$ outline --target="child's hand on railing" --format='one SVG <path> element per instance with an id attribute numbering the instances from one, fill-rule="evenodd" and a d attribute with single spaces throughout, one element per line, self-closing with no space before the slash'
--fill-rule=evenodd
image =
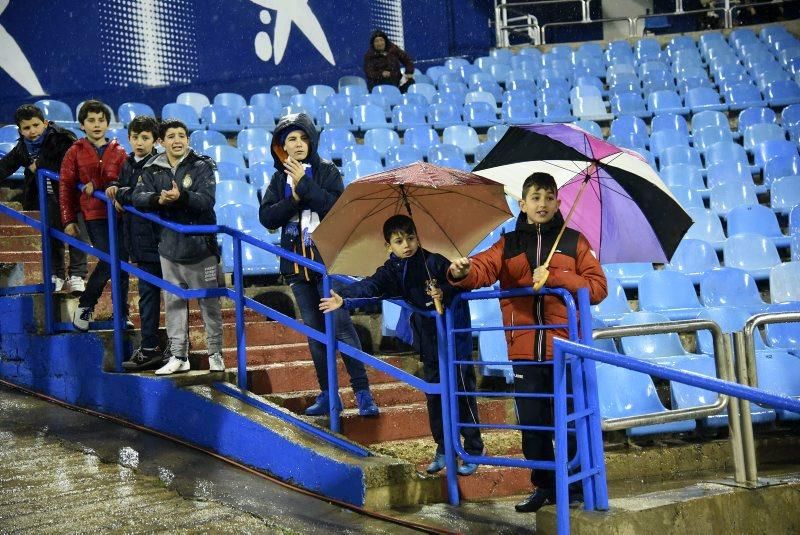
<path id="1" fill-rule="evenodd" d="M 453 279 L 461 279 L 467 276 L 468 272 L 469 273 L 471 262 L 469 258 L 460 258 L 453 261 L 450 266 L 449 271 Z"/>
<path id="2" fill-rule="evenodd" d="M 87 182 L 84 187 L 83 192 L 87 197 L 91 197 L 94 191 L 94 186 L 92 182 Z"/>
<path id="3" fill-rule="evenodd" d="M 327 298 L 321 298 L 319 306 L 319 310 L 325 313 L 328 313 L 336 310 L 342 306 L 344 301 L 342 297 L 335 292 L 336 291 L 331 290 L 331 297 Z"/>
<path id="4" fill-rule="evenodd" d="M 435 300 L 439 300 L 443 299 L 443 293 L 442 289 L 438 286 L 432 287 L 434 286 L 430 286 L 426 289 L 426 293 Z"/>

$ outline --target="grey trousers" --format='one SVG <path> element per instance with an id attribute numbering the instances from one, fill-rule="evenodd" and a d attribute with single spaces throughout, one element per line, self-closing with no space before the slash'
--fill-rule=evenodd
<path id="1" fill-rule="evenodd" d="M 223 285 L 222 273 L 216 256 L 211 256 L 195 264 L 179 264 L 172 261 L 160 256 L 163 279 L 186 289 L 209 288 L 216 288 Z M 184 358 L 188 356 L 188 301 L 184 300 L 168 291 L 164 291 L 164 297 L 167 334 L 173 356 Z M 203 319 L 209 356 L 222 350 L 222 319 L 220 298 L 198 299 Z"/>

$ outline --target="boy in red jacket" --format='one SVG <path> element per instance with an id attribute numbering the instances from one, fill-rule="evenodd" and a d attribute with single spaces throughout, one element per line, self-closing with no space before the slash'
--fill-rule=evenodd
<path id="1" fill-rule="evenodd" d="M 87 100 L 78 111 L 78 120 L 87 137 L 75 142 L 66 153 L 61 166 L 59 187 L 61 216 L 65 234 L 78 237 L 77 213 L 82 212 L 92 245 L 105 252 L 109 252 L 109 240 L 106 203 L 92 196 L 93 191 L 104 191 L 109 184 L 117 180 L 128 154 L 115 140 L 109 142 L 105 137 L 111 117 L 104 104 L 97 100 Z M 73 324 L 79 331 L 87 331 L 92 318 L 93 310 L 111 276 L 110 265 L 99 260 L 87 281 L 86 288 L 72 317 Z M 124 300 L 124 309 L 127 317 L 128 273 L 121 271 L 122 292 L 120 298 Z M 76 186 L 80 183 L 85 185 L 82 194 Z M 126 327 L 132 327 L 126 316 Z M 122 232 L 116 232 L 120 239 Z"/>
<path id="2" fill-rule="evenodd" d="M 448 279 L 455 286 L 472 289 L 490 286 L 499 280 L 501 289 L 529 287 L 545 278 L 547 287 L 566 289 L 573 293 L 582 288 L 589 288 L 591 304 L 597 304 L 607 296 L 607 281 L 599 262 L 585 237 L 577 231 L 566 228 L 548 268 L 542 266 L 564 222 L 559 210 L 556 182 L 550 174 L 536 172 L 524 181 L 520 206 L 521 213 L 514 231 L 507 233 L 489 249 L 470 258 L 457 259 L 449 266 Z M 504 326 L 567 324 L 567 312 L 561 298 L 550 295 L 534 295 L 500 300 Z M 530 360 L 543 361 L 552 359 L 552 341 L 555 336 L 568 338 L 567 329 L 506 330 L 509 359 L 514 360 Z M 515 391 L 521 393 L 553 393 L 552 366 L 514 365 Z M 532 471 L 531 479 L 536 491 L 514 507 L 519 512 L 535 512 L 544 505 L 555 503 L 555 484 L 553 471 Z M 552 398 L 515 398 L 520 425 L 552 426 Z M 554 460 L 552 432 L 522 431 L 522 445 L 525 458 L 531 460 Z M 570 436 L 568 450 L 571 459 L 576 450 L 574 437 Z"/>

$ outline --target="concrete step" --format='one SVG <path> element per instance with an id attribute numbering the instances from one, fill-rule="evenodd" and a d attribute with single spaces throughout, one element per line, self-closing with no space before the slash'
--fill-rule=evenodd
<path id="1" fill-rule="evenodd" d="M 5 236 L 0 242 L 0 252 L 7 253 L 7 252 L 26 251 L 41 251 L 41 236 L 37 233 L 33 234 L 23 235 L 15 235 Z"/>
<path id="2" fill-rule="evenodd" d="M 381 384 L 371 385 L 371 391 L 376 404 L 381 408 L 398 405 L 405 405 L 425 402 L 425 394 L 403 382 L 391 382 Z M 316 388 L 312 390 L 271 394 L 263 396 L 270 401 L 302 415 L 307 407 L 313 404 L 320 389 Z M 356 408 L 355 397 L 351 388 L 347 385 L 340 388 L 340 394 L 345 409 L 351 409 Z"/>
<path id="3" fill-rule="evenodd" d="M 31 229 L 31 227 L 22 223 L 17 219 L 4 213 L 0 214 L 0 228 L 9 226 L 13 227 L 18 226 L 23 226 L 26 228 Z M 39 210 L 31 211 L 25 211 L 21 210 L 21 206 L 19 203 L 11 202 L 3 202 L 3 204 L 25 215 L 34 219 L 39 220 Z"/>
<path id="4" fill-rule="evenodd" d="M 13 223 L 9 224 L 0 225 L 0 236 L 40 236 L 40 233 L 32 227 L 15 220 Z"/>
<path id="5" fill-rule="evenodd" d="M 41 262 L 41 251 L 37 249 L 35 250 L 31 250 L 15 251 L 11 252 L 7 251 L 0 251 L 0 262 Z"/>

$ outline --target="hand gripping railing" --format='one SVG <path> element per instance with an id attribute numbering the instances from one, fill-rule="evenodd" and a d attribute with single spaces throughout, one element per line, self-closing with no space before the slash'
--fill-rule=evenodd
<path id="1" fill-rule="evenodd" d="M 560 463 L 572 473 L 569 477 L 569 483 L 582 481 L 584 496 L 584 508 L 588 510 L 607 509 L 608 503 L 595 369 L 593 363 L 571 365 L 573 387 L 571 396 L 554 388 L 554 394 L 528 393 L 514 393 L 513 398 L 555 398 L 557 405 L 561 404 L 566 412 L 567 397 L 573 400 L 573 412 L 562 422 L 555 421 L 555 426 L 539 426 L 500 424 L 481 424 L 461 423 L 458 410 L 458 398 L 464 396 L 509 397 L 509 393 L 469 392 L 460 392 L 451 387 L 450 412 L 453 423 L 449 431 L 452 435 L 450 441 L 455 451 L 463 461 L 491 465 L 519 467 L 540 470 L 550 470 L 558 473 Z M 459 429 L 463 427 L 541 431 L 557 431 L 559 425 L 563 425 L 563 440 L 566 440 L 567 422 L 575 426 L 568 431 L 576 435 L 577 455 L 575 459 L 549 460 L 530 460 L 482 455 L 471 455 L 464 450 L 459 440 Z M 458 366 L 465 365 L 498 364 L 493 361 L 460 360 L 455 353 L 455 336 L 460 333 L 499 330 L 541 330 L 559 328 L 566 328 L 571 339 L 591 342 L 592 331 L 588 289 L 580 289 L 577 293 L 578 307 L 571 293 L 561 288 L 544 288 L 537 294 L 552 295 L 563 300 L 567 311 L 567 325 L 530 325 L 463 328 L 454 328 L 453 308 L 459 301 L 494 298 L 511 298 L 534 295 L 533 288 L 517 288 L 512 290 L 490 291 L 481 291 L 458 294 L 447 311 L 447 372 L 449 385 L 456 384 L 455 372 Z M 518 360 L 506 366 L 550 366 L 551 362 L 523 361 Z M 567 485 L 567 480 L 565 476 L 562 481 Z"/>
<path id="2" fill-rule="evenodd" d="M 557 528 L 559 533 L 569 533 L 569 518 L 567 480 L 566 426 L 567 420 L 565 395 L 566 391 L 566 361 L 572 357 L 580 361 L 590 360 L 602 362 L 664 379 L 681 383 L 737 398 L 794 412 L 800 412 L 800 401 L 787 396 L 768 393 L 755 388 L 695 373 L 664 366 L 620 354 L 602 350 L 568 340 L 556 339 L 554 343 L 554 380 L 557 388 L 555 417 L 556 421 L 555 455 L 556 459 Z"/>

